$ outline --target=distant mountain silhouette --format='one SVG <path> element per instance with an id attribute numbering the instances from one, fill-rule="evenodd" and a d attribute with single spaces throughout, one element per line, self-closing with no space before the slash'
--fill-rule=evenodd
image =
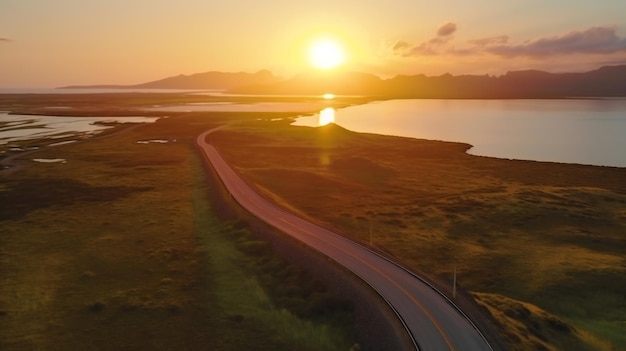
<path id="1" fill-rule="evenodd" d="M 198 90 L 207 89 L 211 90 L 213 89 L 226 90 L 241 86 L 261 84 L 271 84 L 276 82 L 277 78 L 270 72 L 265 69 L 255 73 L 249 73 L 239 72 L 235 73 L 214 71 L 189 75 L 180 75 L 140 84 L 132 85 L 93 85 L 71 86 L 62 87 L 61 89 L 200 89 Z"/>
<path id="2" fill-rule="evenodd" d="M 66 88 L 102 88 L 189 89 L 223 89 L 233 93 L 249 94 L 316 95 L 327 93 L 372 96 L 384 98 L 448 98 L 473 99 L 496 98 L 551 98 L 574 97 L 626 97 L 626 64 L 617 66 L 605 66 L 592 71 L 581 73 L 550 73 L 536 70 L 512 71 L 500 76 L 478 75 L 466 75 L 454 76 L 447 74 L 437 76 L 415 75 L 401 75 L 388 79 L 382 79 L 373 74 L 353 72 L 320 72 L 298 75 L 288 80 L 279 80 L 268 71 L 260 71 L 254 74 L 213 72 L 176 76 L 142 84 L 122 86 L 118 85 L 71 86 Z"/>
<path id="3" fill-rule="evenodd" d="M 307 75 L 299 75 L 289 80 L 268 84 L 234 88 L 232 92 L 246 93 L 283 94 L 316 94 L 331 93 L 338 94 L 375 96 L 387 98 L 453 98 L 470 99 L 493 98 L 548 98 L 571 97 L 607 97 L 626 96 L 626 65 L 619 66 L 606 66 L 593 71 L 582 73 L 551 73 L 533 70 L 509 72 L 502 76 L 474 75 L 453 76 L 449 74 L 438 76 L 415 75 L 411 76 L 400 75 L 390 79 L 383 80 L 374 75 L 362 73 L 350 73 Z"/>
<path id="4" fill-rule="evenodd" d="M 232 92 L 246 94 L 291 94 L 295 95 L 310 94 L 321 94 L 328 93 L 349 94 L 370 95 L 383 89 L 383 80 L 373 74 L 353 72 L 330 72 L 319 72 L 303 74 L 298 75 L 290 79 L 270 84 L 259 84 L 239 87 L 229 90 Z"/>
<path id="5" fill-rule="evenodd" d="M 377 94 L 384 87 L 384 81 L 375 75 L 366 73 L 333 71 L 327 71 L 325 72 L 320 72 L 301 74 L 290 79 L 270 84 L 259 84 L 239 87 L 231 90 L 231 92 L 247 94 L 291 94 L 295 95 L 310 94 L 315 94 L 315 95 L 327 93 L 369 95 Z"/>

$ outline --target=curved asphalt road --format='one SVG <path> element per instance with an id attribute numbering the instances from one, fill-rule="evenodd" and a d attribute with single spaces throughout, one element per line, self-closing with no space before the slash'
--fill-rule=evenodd
<path id="1" fill-rule="evenodd" d="M 331 258 L 354 273 L 374 288 L 395 310 L 405 325 L 419 350 L 468 350 L 492 350 L 482 335 L 468 318 L 432 287 L 404 269 L 364 247 L 336 234 L 302 219 L 281 209 L 258 194 L 241 179 L 225 161 L 214 147 L 206 143 L 206 136 L 218 128 L 205 132 L 197 137 L 197 144 L 202 150 L 206 160 L 209 161 L 235 200 L 248 211 L 265 222 L 294 237 Z"/>

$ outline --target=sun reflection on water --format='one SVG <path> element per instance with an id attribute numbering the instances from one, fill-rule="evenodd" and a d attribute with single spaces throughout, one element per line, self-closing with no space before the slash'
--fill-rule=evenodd
<path id="1" fill-rule="evenodd" d="M 334 123 L 335 121 L 335 109 L 331 107 L 328 107 L 320 111 L 318 125 L 320 126 L 324 126 L 330 123 Z"/>

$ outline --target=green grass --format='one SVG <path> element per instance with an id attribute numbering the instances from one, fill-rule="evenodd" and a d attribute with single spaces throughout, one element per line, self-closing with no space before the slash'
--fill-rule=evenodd
<path id="1" fill-rule="evenodd" d="M 311 295 L 311 291 L 300 283 L 311 280 L 301 269 L 286 262 L 273 254 L 267 243 L 254 238 L 247 230 L 234 228 L 232 225 L 219 222 L 210 213 L 205 191 L 197 184 L 194 195 L 195 223 L 200 242 L 209 260 L 216 302 L 223 316 L 220 325 L 225 343 L 229 349 L 266 350 L 348 350 L 354 343 L 351 339 L 351 323 L 340 325 L 336 321 L 350 321 L 349 308 L 330 312 L 330 315 L 340 313 L 339 320 L 320 321 L 320 306 L 310 306 L 315 302 L 302 299 L 302 295 Z M 275 299 L 284 301 L 289 298 L 292 302 L 292 309 L 301 312 L 307 310 L 311 319 L 307 319 L 297 315 L 290 310 L 275 303 Z M 244 339 L 241 335 L 258 335 L 254 345 L 250 344 L 250 338 Z M 283 281 L 276 281 L 276 275 L 288 278 Z M 300 276 L 296 281 L 289 281 L 289 276 Z M 286 270 L 292 270 L 292 274 L 281 274 Z M 345 305 L 349 306 L 349 302 L 339 301 Z"/>
<path id="2" fill-rule="evenodd" d="M 232 350 L 282 350 L 303 349 L 300 345 L 311 345 L 311 349 L 344 350 L 353 345 L 351 306 L 326 289 L 302 283 L 314 280 L 304 271 L 277 258 L 271 248 L 244 230 L 218 220 L 207 199 L 202 167 L 192 143 L 196 134 L 232 116 L 209 114 L 169 119 L 118 135 L 40 152 L 37 157 L 67 158 L 67 164 L 32 164 L 13 173 L 0 173 L 1 227 L 0 246 L 0 350 L 58 349 L 101 350 L 202 350 L 209 349 Z M 178 143 L 143 145 L 134 141 L 157 138 L 163 135 L 176 136 Z M 334 312 L 323 308 L 334 304 L 340 307 Z M 305 299 L 319 293 L 325 298 Z"/>
<path id="3" fill-rule="evenodd" d="M 601 321 L 603 320 L 596 320 L 591 321 L 583 319 L 581 320 L 572 320 L 573 323 L 588 331 L 592 334 L 596 336 L 601 340 L 613 340 L 613 344 L 617 347 L 620 347 L 626 344 L 626 336 L 623 331 L 626 327 L 626 321 L 622 321 L 621 325 L 613 320 Z M 608 343 L 605 342 L 605 347 L 609 349 Z M 619 348 L 614 349 L 619 350 Z"/>

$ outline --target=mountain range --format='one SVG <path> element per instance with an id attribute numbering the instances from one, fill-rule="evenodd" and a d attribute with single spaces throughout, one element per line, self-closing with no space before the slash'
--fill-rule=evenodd
<path id="1" fill-rule="evenodd" d="M 270 71 L 262 70 L 255 73 L 236 72 L 238 73 L 212 71 L 188 75 L 179 75 L 139 84 L 131 85 L 77 85 L 61 87 L 60 89 L 175 89 L 208 90 L 228 90 L 243 86 L 271 84 L 279 81 Z"/>
<path id="2" fill-rule="evenodd" d="M 233 93 L 254 94 L 301 95 L 332 93 L 339 95 L 358 95 L 391 98 L 450 98 L 473 99 L 496 98 L 552 98 L 575 97 L 626 97 L 626 64 L 615 66 L 604 66 L 595 70 L 579 73 L 552 73 L 534 70 L 512 71 L 500 76 L 480 75 L 463 75 L 455 76 L 448 74 L 438 76 L 414 75 L 401 75 L 388 79 L 384 79 L 372 74 L 356 72 L 321 72 L 297 75 L 289 79 L 280 79 L 268 71 L 264 70 L 254 73 L 207 72 L 190 75 L 180 75 L 135 85 L 111 85 L 69 86 L 64 88 L 190 89 L 207 90 L 218 89 Z"/>

